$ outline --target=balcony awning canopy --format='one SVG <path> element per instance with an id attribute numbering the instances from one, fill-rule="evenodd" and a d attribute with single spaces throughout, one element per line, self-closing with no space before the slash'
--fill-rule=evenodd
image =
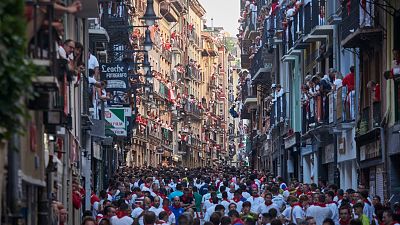
<path id="1" fill-rule="evenodd" d="M 301 50 L 297 50 L 291 49 L 288 53 L 281 58 L 282 61 L 285 62 L 294 61 L 299 58 L 297 57 L 299 56 L 303 53 L 302 52 Z"/>
<path id="2" fill-rule="evenodd" d="M 303 42 L 311 42 L 324 41 L 328 39 L 328 35 L 315 35 L 307 34 L 309 35 L 305 35 L 303 38 Z"/>
<path id="3" fill-rule="evenodd" d="M 341 43 L 344 48 L 355 48 L 369 46 L 369 43 L 372 43 L 381 42 L 383 38 L 383 32 L 381 28 L 359 28 L 354 32 L 347 36 Z"/>
<path id="4" fill-rule="evenodd" d="M 314 28 L 310 33 L 312 35 L 331 35 L 333 34 L 334 26 L 335 25 L 319 25 L 315 27 Z"/>
<path id="5" fill-rule="evenodd" d="M 95 42 L 102 42 L 104 43 L 109 42 L 110 39 L 108 34 L 106 30 L 104 28 L 100 27 L 101 28 L 89 29 L 88 28 L 90 39 Z"/>

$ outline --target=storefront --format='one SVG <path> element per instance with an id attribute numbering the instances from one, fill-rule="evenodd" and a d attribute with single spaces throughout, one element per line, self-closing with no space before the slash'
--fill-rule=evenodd
<path id="1" fill-rule="evenodd" d="M 343 130 L 337 137 L 337 161 L 339 172 L 339 186 L 345 190 L 350 188 L 355 189 L 357 188 L 357 158 L 356 143 L 353 137 L 355 136 L 355 128 L 347 130 Z"/>
<path id="2" fill-rule="evenodd" d="M 357 156 L 359 163 L 360 167 L 359 176 L 359 184 L 364 185 L 368 188 L 371 195 L 378 195 L 383 198 L 385 196 L 384 193 L 385 180 L 383 167 L 382 154 L 381 135 L 380 128 L 376 128 L 364 134 L 356 137 L 357 147 Z"/>
<path id="3" fill-rule="evenodd" d="M 291 180 L 299 180 L 300 176 L 300 150 L 299 146 L 300 142 L 300 133 L 297 132 L 292 134 L 285 138 L 284 139 L 284 143 L 287 162 L 287 177 Z"/>
<path id="4" fill-rule="evenodd" d="M 389 178 L 390 176 L 389 192 L 389 196 L 395 195 L 394 196 L 391 202 L 399 202 L 400 200 L 400 168 L 399 164 L 400 160 L 400 124 L 397 124 L 389 128 L 388 137 L 388 142 L 386 143 L 390 143 L 387 147 L 388 153 L 388 157 L 387 172 Z"/>

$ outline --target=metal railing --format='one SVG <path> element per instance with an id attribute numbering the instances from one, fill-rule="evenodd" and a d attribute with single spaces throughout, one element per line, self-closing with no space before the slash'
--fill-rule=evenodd
<path id="1" fill-rule="evenodd" d="M 353 32 L 359 27 L 360 17 L 360 9 L 359 11 L 360 4 L 360 0 L 349 0 L 350 2 L 351 3 L 342 7 L 342 13 L 341 32 L 340 30 L 341 35 L 341 39 L 343 40 L 349 35 Z"/>
<path id="2" fill-rule="evenodd" d="M 355 91 L 348 92 L 347 87 L 343 86 L 334 91 L 329 92 L 328 94 L 323 96 L 319 95 L 308 97 L 303 96 L 302 105 L 302 125 L 303 133 L 316 128 L 322 125 L 327 124 L 331 124 L 336 125 L 340 123 L 347 123 L 351 122 L 355 120 Z"/>
<path id="3" fill-rule="evenodd" d="M 257 87 L 253 87 L 252 83 L 251 85 L 251 80 L 246 80 L 246 81 L 242 88 L 242 97 L 243 101 L 247 98 L 252 97 L 250 98 L 255 98 L 257 93 L 256 88 Z"/>
<path id="4" fill-rule="evenodd" d="M 199 108 L 197 104 L 193 102 L 187 102 L 184 106 L 184 110 L 189 113 L 195 116 L 200 117 L 202 116 L 203 112 L 203 110 Z"/>
<path id="5" fill-rule="evenodd" d="M 271 110 L 270 123 L 271 126 L 276 125 L 281 122 L 284 122 L 287 117 L 286 108 L 287 103 L 286 100 L 286 94 L 284 93 L 280 96 L 274 97 L 272 104 Z"/>
<path id="6" fill-rule="evenodd" d="M 171 149 L 173 149 L 173 131 L 169 129 L 165 128 L 161 128 L 162 134 L 162 144 L 166 145 L 167 146 Z"/>
<path id="7" fill-rule="evenodd" d="M 161 129 L 160 124 L 159 124 L 152 120 L 148 120 L 147 127 L 148 135 L 149 135 L 155 138 L 160 139 L 161 139 Z"/>

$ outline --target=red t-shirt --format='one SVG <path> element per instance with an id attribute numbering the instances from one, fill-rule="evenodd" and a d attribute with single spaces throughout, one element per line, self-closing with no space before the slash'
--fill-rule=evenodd
<path id="1" fill-rule="evenodd" d="M 348 90 L 348 93 L 353 90 L 354 90 L 355 86 L 355 80 L 354 73 L 350 73 L 348 74 L 344 77 L 342 82 L 343 86 L 347 86 Z"/>

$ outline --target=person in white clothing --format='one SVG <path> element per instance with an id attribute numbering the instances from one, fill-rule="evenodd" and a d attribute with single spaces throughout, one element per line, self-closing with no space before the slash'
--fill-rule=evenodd
<path id="1" fill-rule="evenodd" d="M 111 217 L 110 222 L 114 225 L 132 225 L 134 221 L 129 215 L 129 207 L 126 203 L 122 203 L 119 208 L 119 210 L 115 216 Z"/>
<path id="2" fill-rule="evenodd" d="M 90 51 L 89 49 L 88 62 L 88 69 L 94 70 L 94 75 L 96 79 L 100 79 L 100 76 L 99 63 L 97 59 Z"/>
<path id="3" fill-rule="evenodd" d="M 306 205 L 308 201 L 308 197 L 305 195 L 301 195 L 299 201 L 293 196 L 290 196 L 287 200 L 290 205 L 281 213 L 284 217 L 284 219 L 290 223 L 299 224 L 305 219 L 305 213 L 303 209 L 303 205 Z"/>
<path id="4" fill-rule="evenodd" d="M 326 199 L 326 203 L 327 207 L 331 210 L 332 214 L 331 220 L 332 219 L 336 225 L 339 225 L 339 216 L 338 207 L 337 203 L 333 201 L 333 199 L 335 196 L 334 192 L 332 191 L 327 191 L 325 195 Z"/>
<path id="5" fill-rule="evenodd" d="M 225 207 L 225 214 L 226 216 L 229 211 L 229 206 L 231 203 L 229 199 L 228 198 L 228 194 L 227 192 L 223 192 L 222 195 L 222 199 L 220 203 L 222 205 Z"/>
<path id="6" fill-rule="evenodd" d="M 332 217 L 332 213 L 330 209 L 331 208 L 326 207 L 325 200 L 325 195 L 321 194 L 315 194 L 313 198 L 319 200 L 307 209 L 306 214 L 307 217 L 312 217 L 316 220 L 316 224 L 318 225 L 322 225 L 324 220 L 327 218 L 331 218 Z"/>
<path id="7" fill-rule="evenodd" d="M 154 203 L 153 204 L 150 208 L 149 211 L 150 211 L 154 212 L 157 217 L 158 217 L 161 212 L 165 210 L 161 207 L 160 202 L 160 197 L 156 196 L 154 199 Z"/>
<path id="8" fill-rule="evenodd" d="M 253 189 L 252 192 L 252 196 L 251 196 L 245 200 L 251 203 L 251 207 L 250 211 L 254 213 L 258 213 L 257 212 L 258 207 L 264 203 L 264 199 L 258 195 L 258 193 L 257 189 Z"/>
<path id="9" fill-rule="evenodd" d="M 272 194 L 270 193 L 266 193 L 264 199 L 264 204 L 259 205 L 258 209 L 256 213 L 261 214 L 270 212 L 268 211 L 273 208 L 277 210 L 278 215 L 280 215 L 280 210 L 278 206 L 272 202 Z"/>

